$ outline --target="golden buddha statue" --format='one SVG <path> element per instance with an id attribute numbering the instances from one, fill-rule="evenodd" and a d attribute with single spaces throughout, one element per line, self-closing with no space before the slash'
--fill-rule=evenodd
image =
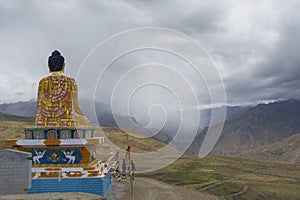
<path id="1" fill-rule="evenodd" d="M 77 84 L 74 78 L 63 75 L 65 64 L 64 58 L 59 51 L 55 50 L 49 58 L 48 63 L 49 69 L 51 74 L 48 76 L 40 80 L 38 89 L 37 104 L 37 113 L 36 117 L 35 126 L 40 127 L 76 127 L 89 126 L 90 124 L 89 120 L 85 117 L 82 111 L 79 106 L 78 101 Z"/>

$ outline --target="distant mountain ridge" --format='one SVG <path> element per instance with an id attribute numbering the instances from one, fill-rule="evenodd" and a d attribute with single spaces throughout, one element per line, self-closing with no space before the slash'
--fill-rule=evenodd
<path id="1" fill-rule="evenodd" d="M 209 108 L 207 109 L 200 110 L 200 115 L 202 116 L 199 125 L 200 128 L 203 129 L 209 125 L 212 126 L 221 123 L 222 119 L 221 114 L 222 116 L 225 108 L 226 113 L 225 118 L 226 121 L 231 120 L 237 118 L 241 116 L 248 110 L 254 106 L 222 106 L 220 107 L 212 108 L 214 109 L 216 121 L 212 121 L 210 125 L 211 116 L 212 109 Z"/>
<path id="2" fill-rule="evenodd" d="M 35 116 L 36 114 L 36 101 L 32 101 L 34 100 L 30 101 L 24 102 L 8 103 L 0 104 L 0 112 L 6 114 L 10 115 L 23 116 Z"/>
<path id="3" fill-rule="evenodd" d="M 298 164 L 300 164 L 300 133 L 291 136 L 281 141 L 271 144 L 262 146 L 239 154 L 239 157 L 243 157 L 245 158 L 259 160 L 280 161 L 288 162 Z"/>
<path id="4" fill-rule="evenodd" d="M 211 154 L 230 156 L 237 156 L 242 153 L 262 146 L 272 144 L 283 140 L 295 134 L 300 132 L 300 101 L 293 99 L 291 100 L 283 101 L 266 104 L 260 104 L 247 110 L 239 117 L 232 119 L 226 121 L 221 135 Z M 196 136 L 195 140 L 188 150 L 187 154 L 197 154 L 200 148 L 207 129 L 205 129 Z"/>
<path id="5" fill-rule="evenodd" d="M 9 121 L 24 122 L 32 122 L 33 124 L 34 120 L 34 117 L 30 117 L 18 116 L 5 114 L 0 112 L 0 121 Z"/>

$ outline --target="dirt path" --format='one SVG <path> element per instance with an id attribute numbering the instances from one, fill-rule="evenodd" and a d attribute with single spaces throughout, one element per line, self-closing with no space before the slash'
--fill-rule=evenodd
<path id="1" fill-rule="evenodd" d="M 184 200 L 213 200 L 217 200 L 218 198 L 214 196 L 207 194 L 199 192 L 197 190 L 181 187 L 170 185 L 153 179 L 137 177 L 134 181 L 134 199 L 137 200 L 175 200 L 173 199 L 179 200 L 183 199 Z M 120 183 L 114 180 L 113 179 L 112 185 L 113 183 L 112 189 L 107 197 L 108 200 L 131 200 L 130 191 L 130 180 L 122 180 Z"/>

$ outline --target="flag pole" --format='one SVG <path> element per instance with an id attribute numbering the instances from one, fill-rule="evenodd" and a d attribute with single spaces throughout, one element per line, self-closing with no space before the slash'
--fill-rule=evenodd
<path id="1" fill-rule="evenodd" d="M 130 162 L 129 169 L 130 185 L 131 191 L 131 199 L 134 200 L 134 192 L 133 183 L 133 179 L 131 169 L 132 171 L 131 166 L 131 159 L 128 161 Z M 130 149 L 128 148 L 130 147 L 129 144 L 129 137 L 127 132 L 125 132 L 126 136 L 127 150 L 129 154 Z"/>

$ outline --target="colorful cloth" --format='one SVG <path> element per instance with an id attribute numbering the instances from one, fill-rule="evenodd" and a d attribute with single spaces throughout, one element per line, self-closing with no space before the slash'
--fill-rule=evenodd
<path id="1" fill-rule="evenodd" d="M 127 169 L 130 170 L 130 163 L 131 165 L 130 160 L 131 160 L 130 155 L 130 150 L 127 149 L 126 153 L 125 154 L 125 161 L 124 162 Z"/>

